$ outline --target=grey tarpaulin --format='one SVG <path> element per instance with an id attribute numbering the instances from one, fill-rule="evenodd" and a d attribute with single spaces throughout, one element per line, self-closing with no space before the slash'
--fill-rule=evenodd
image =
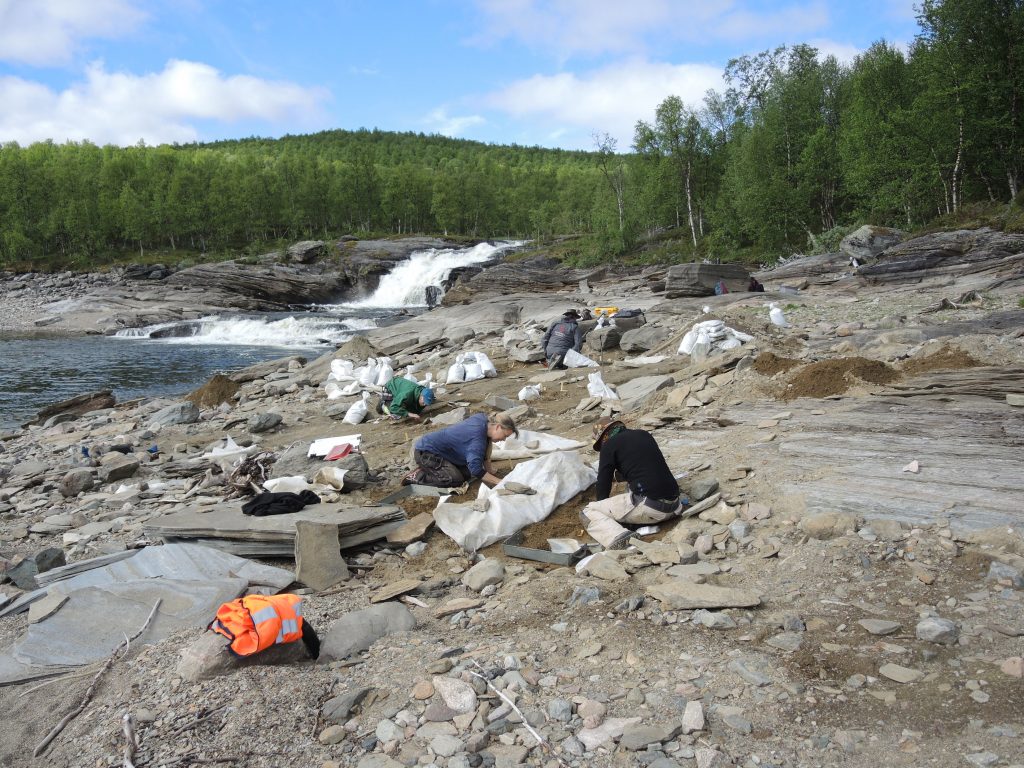
<path id="1" fill-rule="evenodd" d="M 293 572 L 257 563 L 195 544 L 174 544 L 146 548 L 129 558 L 81 572 L 32 593 L 37 599 L 50 592 L 68 594 L 69 600 L 51 616 L 31 626 L 17 643 L 0 656 L 0 685 L 52 674 L 55 667 L 66 668 L 105 658 L 143 623 L 158 598 L 163 600 L 150 628 L 137 642 L 153 642 L 183 628 L 208 624 L 221 603 L 239 596 L 250 588 L 267 587 L 276 593 L 293 581 Z"/>

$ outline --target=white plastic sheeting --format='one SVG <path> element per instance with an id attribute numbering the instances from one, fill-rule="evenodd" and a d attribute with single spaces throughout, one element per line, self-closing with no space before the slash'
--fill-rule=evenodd
<path id="1" fill-rule="evenodd" d="M 502 460 L 530 458 L 557 451 L 572 451 L 585 446 L 585 443 L 546 433 L 523 430 L 519 430 L 519 437 L 512 436 L 503 441 L 494 443 L 491 456 L 492 460 Z"/>
<path id="2" fill-rule="evenodd" d="M 566 353 L 562 363 L 569 368 L 592 367 L 599 367 L 599 363 L 570 348 Z"/>
<path id="3" fill-rule="evenodd" d="M 223 459 L 228 458 L 233 459 L 237 459 L 249 454 L 259 451 L 259 446 L 255 444 L 248 447 L 241 447 L 234 442 L 230 435 L 226 435 L 221 444 L 213 447 L 201 456 L 205 459 Z"/>
<path id="4" fill-rule="evenodd" d="M 619 395 L 604 382 L 600 371 L 588 375 L 588 392 L 591 397 L 597 397 L 609 399 L 619 399 Z"/>
<path id="5" fill-rule="evenodd" d="M 477 502 L 470 504 L 454 504 L 443 500 L 433 512 L 437 526 L 464 549 L 473 552 L 507 537 L 527 526 L 545 519 L 558 506 L 566 502 L 596 482 L 596 470 L 586 464 L 577 452 L 557 451 L 520 464 L 492 490 L 481 484 Z M 514 494 L 501 496 L 495 492 L 507 482 L 520 482 L 533 488 L 538 492 L 532 495 Z M 483 512 L 473 506 L 482 506 L 481 501 L 486 503 Z"/>

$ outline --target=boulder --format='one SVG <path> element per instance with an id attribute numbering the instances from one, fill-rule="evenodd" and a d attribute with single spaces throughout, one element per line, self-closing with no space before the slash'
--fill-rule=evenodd
<path id="1" fill-rule="evenodd" d="M 62 496 L 69 498 L 77 496 L 81 492 L 88 490 L 93 487 L 94 481 L 92 469 L 82 467 L 71 470 L 61 479 L 58 489 Z"/>
<path id="2" fill-rule="evenodd" d="M 80 416 L 87 412 L 109 408 L 113 407 L 117 401 L 110 390 L 104 390 L 81 395 L 47 406 L 39 411 L 32 423 L 41 423 L 53 416 L 60 414 L 70 414 L 75 417 Z"/>
<path id="3" fill-rule="evenodd" d="M 660 346 L 671 335 L 667 329 L 650 326 L 643 326 L 632 330 L 629 330 L 622 334 L 619 346 L 624 352 L 644 352 Z"/>
<path id="4" fill-rule="evenodd" d="M 905 233 L 891 228 L 869 225 L 865 225 L 843 238 L 840 244 L 840 251 L 849 258 L 856 258 L 862 265 L 887 249 L 900 243 L 905 238 Z"/>
<path id="5" fill-rule="evenodd" d="M 139 460 L 133 456 L 121 454 L 117 452 L 111 452 L 101 456 L 98 474 L 102 482 L 109 483 L 128 478 L 135 474 L 140 466 Z"/>
<path id="6" fill-rule="evenodd" d="M 294 244 L 288 248 L 287 253 L 290 260 L 297 263 L 305 264 L 310 263 L 326 253 L 326 244 L 322 241 L 302 241 Z"/>
<path id="7" fill-rule="evenodd" d="M 149 422 L 150 428 L 183 424 L 190 424 L 198 421 L 200 414 L 199 408 L 193 403 L 189 401 L 183 401 L 161 409 L 152 415 Z"/>
<path id="8" fill-rule="evenodd" d="M 715 295 L 715 286 L 720 281 L 724 282 L 730 292 L 738 292 L 745 291 L 751 274 L 743 267 L 736 264 L 703 264 L 691 263 L 670 266 L 666 274 L 666 298 L 699 297 Z"/>
<path id="9" fill-rule="evenodd" d="M 226 674 L 236 669 L 252 666 L 286 664 L 298 662 L 310 658 L 308 652 L 301 641 L 274 645 L 254 655 L 243 657 L 237 657 L 228 651 L 228 641 L 224 636 L 211 632 L 206 632 L 183 651 L 176 669 L 176 674 L 188 682 L 196 682 L 213 678 Z"/>
<path id="10" fill-rule="evenodd" d="M 610 326 L 606 326 L 601 328 L 596 328 L 588 333 L 585 338 L 585 345 L 590 350 L 598 352 L 613 349 L 619 346 L 620 339 L 622 338 L 622 333 L 618 328 Z"/>
<path id="11" fill-rule="evenodd" d="M 266 413 L 255 414 L 248 420 L 247 427 L 249 432 L 255 434 L 265 432 L 275 428 L 282 423 L 283 418 L 280 414 L 273 412 L 264 412 Z"/>
<path id="12" fill-rule="evenodd" d="M 501 562 L 494 558 L 486 558 L 472 567 L 463 575 L 462 582 L 471 590 L 479 592 L 489 585 L 499 584 L 505 579 L 505 569 Z"/>
<path id="13" fill-rule="evenodd" d="M 319 660 L 323 662 L 339 661 L 368 648 L 381 637 L 398 632 L 408 631 L 416 627 L 416 620 L 406 607 L 395 601 L 374 605 L 368 608 L 346 614 L 333 623 L 322 640 Z"/>

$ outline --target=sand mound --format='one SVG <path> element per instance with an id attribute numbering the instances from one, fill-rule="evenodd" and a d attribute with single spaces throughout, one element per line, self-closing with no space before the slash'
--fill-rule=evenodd
<path id="1" fill-rule="evenodd" d="M 780 357 L 770 352 L 765 352 L 757 356 L 753 366 L 754 370 L 764 376 L 771 376 L 778 373 L 788 371 L 801 364 L 798 360 L 788 358 Z"/>
<path id="2" fill-rule="evenodd" d="M 185 399 L 200 407 L 215 407 L 224 402 L 230 402 L 232 398 L 240 389 L 240 384 L 221 374 L 215 374 L 207 383 L 187 395 Z"/>
<path id="3" fill-rule="evenodd" d="M 800 397 L 825 397 L 845 392 L 858 381 L 876 384 L 886 384 L 900 378 L 900 373 L 885 363 L 860 357 L 852 357 L 821 361 L 804 366 L 790 380 L 787 386 L 780 396 L 786 401 Z"/>
<path id="4" fill-rule="evenodd" d="M 983 363 L 959 348 L 945 345 L 935 352 L 928 355 L 906 361 L 901 367 L 903 373 L 911 376 L 938 370 L 958 370 L 982 366 Z"/>

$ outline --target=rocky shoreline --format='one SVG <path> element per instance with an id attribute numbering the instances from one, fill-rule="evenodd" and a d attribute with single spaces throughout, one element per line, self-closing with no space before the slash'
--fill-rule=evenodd
<path id="1" fill-rule="evenodd" d="M 1022 248 L 1013 237 L 984 231 L 919 242 L 873 243 L 870 231 L 829 259 L 794 260 L 759 276 L 768 293 L 695 296 L 693 268 L 573 273 L 539 263 L 529 285 L 515 286 L 515 270 L 504 264 L 459 278 L 443 307 L 358 338 L 318 360 L 285 359 L 234 374 L 181 400 L 154 399 L 102 408 L 0 436 L 0 610 L 29 588 L 32 572 L 156 544 L 161 519 L 190 509 L 208 517 L 238 504 L 239 478 L 208 454 L 228 436 L 273 456 L 270 476 L 313 475 L 324 463 L 305 457 L 311 441 L 353 429 L 340 421 L 353 399 L 327 400 L 324 387 L 332 359 L 390 355 L 397 371 L 414 364 L 441 380 L 458 353 L 486 351 L 499 376 L 446 387 L 428 425 L 366 421 L 352 489 L 329 499 L 353 510 L 389 497 L 406 469 L 410 441 L 467 411 L 514 408 L 522 428 L 586 442 L 590 422 L 610 412 L 654 433 L 686 492 L 705 509 L 622 552 L 599 555 L 582 571 L 508 556 L 498 544 L 467 554 L 438 529 L 343 549 L 350 577 L 334 589 L 303 588 L 311 622 L 336 644 L 319 664 L 293 657 L 266 664 L 216 667 L 204 653 L 202 628 L 181 629 L 154 645 L 135 644 L 98 685 L 92 701 L 41 758 L 54 766 L 121 765 L 123 715 L 132 715 L 140 743 L 135 764 L 157 766 L 244 759 L 245 765 L 386 766 L 700 766 L 1023 765 L 1024 541 L 1021 537 L 1024 341 Z M 0 738 L 0 763 L 32 766 L 31 749 L 85 695 L 96 666 L 66 676 L 0 687 L 7 724 Z M 540 330 L 569 306 L 638 308 L 645 323 L 591 332 L 584 346 L 619 399 L 590 397 L 586 368 L 549 372 L 535 363 Z M 686 331 L 712 318 L 753 338 L 737 348 L 677 354 Z M 530 547 L 554 537 L 580 537 L 579 497 L 524 532 Z M 39 611 L 0 617 L 0 649 L 21 641 Z M 63 314 L 57 333 L 101 327 L 91 309 Z M 43 319 L 52 308 L 24 295 L 20 323 Z M 409 497 L 392 503 L 412 519 L 433 506 Z M 542 387 L 539 399 L 521 404 L 515 394 L 530 382 Z M 769 321 L 768 301 L 784 310 L 787 328 Z M 371 607 L 391 617 L 368 622 Z"/>

